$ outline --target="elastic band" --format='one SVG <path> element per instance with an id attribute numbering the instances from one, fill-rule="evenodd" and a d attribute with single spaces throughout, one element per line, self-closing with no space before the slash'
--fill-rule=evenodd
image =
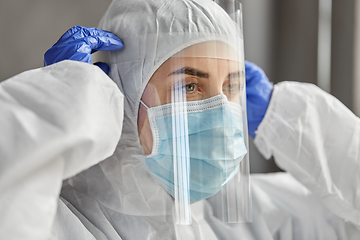
<path id="1" fill-rule="evenodd" d="M 146 106 L 146 109 L 150 109 L 149 108 L 141 99 L 140 101 L 141 105 L 142 103 L 145 108 Z"/>

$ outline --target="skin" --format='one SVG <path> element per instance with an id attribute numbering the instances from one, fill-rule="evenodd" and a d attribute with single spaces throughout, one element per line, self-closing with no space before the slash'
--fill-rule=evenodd
<path id="1" fill-rule="evenodd" d="M 149 108 L 170 103 L 175 96 L 175 92 L 179 93 L 183 100 L 192 101 L 202 100 L 222 94 L 226 95 L 228 100 L 239 103 L 241 90 L 244 83 L 244 71 L 235 57 L 233 52 L 230 47 L 222 43 L 214 42 L 208 42 L 195 45 L 183 50 L 169 59 L 153 74 L 144 91 L 142 96 L 142 100 Z M 138 126 L 140 142 L 146 155 L 151 154 L 153 143 L 153 138 L 146 107 L 140 104 L 138 115 Z"/>

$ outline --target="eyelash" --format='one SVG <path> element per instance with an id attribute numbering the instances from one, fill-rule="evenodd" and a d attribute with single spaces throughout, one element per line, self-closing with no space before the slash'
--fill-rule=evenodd
<path id="1" fill-rule="evenodd" d="M 184 85 L 173 89 L 180 89 L 188 94 L 194 94 L 198 91 L 199 91 L 200 84 L 196 82 L 189 82 Z M 233 93 L 236 92 L 242 91 L 244 88 L 244 84 L 236 83 L 232 83 L 225 87 L 230 87 L 234 89 L 235 90 L 226 90 Z M 194 90 L 190 92 L 186 90 L 187 86 L 189 86 L 190 85 L 194 85 Z"/>
<path id="2" fill-rule="evenodd" d="M 184 91 L 187 95 L 191 94 L 195 94 L 199 89 L 200 88 L 200 84 L 196 81 L 191 80 L 189 79 L 190 80 L 185 81 L 187 80 L 182 80 L 182 85 L 181 83 L 179 84 L 174 85 L 173 88 L 175 90 L 179 90 Z M 194 90 L 190 92 L 186 90 L 187 86 L 190 86 L 188 85 L 192 85 L 194 86 Z"/>

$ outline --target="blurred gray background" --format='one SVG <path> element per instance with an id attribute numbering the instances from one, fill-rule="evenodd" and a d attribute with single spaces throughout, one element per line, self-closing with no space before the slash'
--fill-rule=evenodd
<path id="1" fill-rule="evenodd" d="M 243 6 L 245 46 L 245 56 L 247 60 L 254 62 L 264 69 L 270 80 L 275 83 L 282 81 L 293 81 L 308 82 L 316 84 L 339 99 L 360 117 L 360 17 L 354 13 L 360 13 L 360 0 L 303 0 L 299 1 L 279 0 L 240 0 Z M 112 0 L 64 0 L 60 1 L 50 0 L 0 0 L 0 44 L 2 54 L 0 60 L 0 81 L 8 78 L 26 70 L 41 67 L 43 63 L 43 55 L 47 49 L 51 47 L 65 31 L 76 25 L 91 27 L 96 27 L 102 15 L 110 4 Z M 267 161 L 261 158 L 251 141 L 250 148 L 251 172 L 271 172 L 279 170 L 272 160 Z"/>

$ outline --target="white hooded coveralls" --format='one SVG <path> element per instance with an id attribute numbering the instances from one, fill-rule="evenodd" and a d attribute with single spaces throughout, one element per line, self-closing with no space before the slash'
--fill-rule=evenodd
<path id="1" fill-rule="evenodd" d="M 1 131 L 0 146 L 1 150 L 0 207 L 1 211 L 0 226 L 0 239 L 182 239 L 261 239 L 359 239 L 359 198 L 357 194 L 359 179 L 360 120 L 335 98 L 310 84 L 286 82 L 275 85 L 269 109 L 259 128 L 255 142 L 260 151 L 267 157 L 274 156 L 277 164 L 289 173 L 253 174 L 251 184 L 253 199 L 253 222 L 244 224 L 224 224 L 196 225 L 197 219 L 209 219 L 209 205 L 206 200 L 193 204 L 194 225 L 176 230 L 147 216 L 132 216 L 121 213 L 103 204 L 106 195 L 115 194 L 110 185 L 103 184 L 103 176 L 97 169 L 107 170 L 119 167 L 117 161 L 128 161 L 119 154 L 121 147 L 116 147 L 122 124 L 122 95 L 114 83 L 97 67 L 84 63 L 65 61 L 48 67 L 25 72 L 1 83 L 0 92 Z M 81 172 L 78 176 L 91 186 L 99 182 L 100 192 L 92 193 L 92 188 L 77 189 L 71 186 L 71 178 L 64 182 L 62 196 L 58 198 L 62 180 Z M 125 165 L 125 171 L 117 177 L 130 189 L 136 186 L 141 189 L 141 182 L 132 183 L 125 180 L 142 168 Z M 104 161 L 99 162 L 111 154 L 115 150 L 114 154 Z M 98 194 L 97 198 L 90 196 Z M 84 170 L 95 164 L 92 168 Z"/>

